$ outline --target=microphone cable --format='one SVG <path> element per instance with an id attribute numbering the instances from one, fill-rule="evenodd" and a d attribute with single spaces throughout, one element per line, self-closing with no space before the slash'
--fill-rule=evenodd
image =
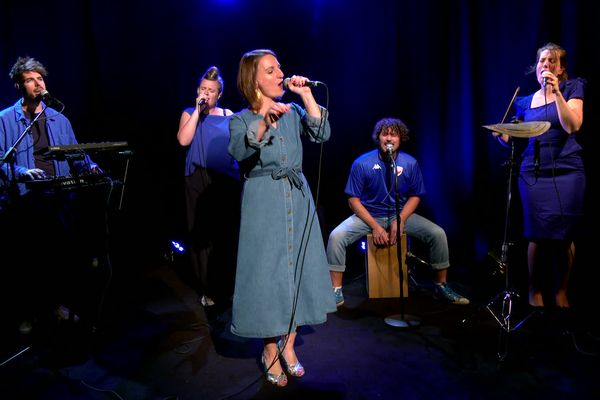
<path id="1" fill-rule="evenodd" d="M 283 356 L 283 351 L 287 345 L 290 333 L 291 333 L 295 323 L 295 315 L 299 297 L 304 265 L 312 230 L 313 225 L 317 217 L 317 206 L 320 195 L 321 178 L 322 172 L 323 150 L 324 141 L 321 141 L 320 146 L 317 174 L 317 181 L 315 198 L 313 199 L 314 205 L 313 211 L 310 210 L 310 199 L 307 203 L 307 218 L 304 225 L 302 236 L 300 242 L 300 246 L 296 260 L 294 270 L 295 293 L 293 299 L 291 315 L 287 333 L 282 343 L 281 348 L 278 348 L 278 358 Z M 329 91 L 327 85 L 323 84 L 326 89 L 326 107 L 321 107 L 321 116 L 319 125 L 316 131 L 315 137 L 320 138 L 323 132 L 325 120 L 328 119 L 329 97 Z M 275 362 L 274 360 L 267 370 L 271 368 Z"/>

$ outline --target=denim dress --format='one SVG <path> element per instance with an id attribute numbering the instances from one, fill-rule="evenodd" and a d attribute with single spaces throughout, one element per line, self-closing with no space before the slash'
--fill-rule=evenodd
<path id="1" fill-rule="evenodd" d="M 230 134 L 229 153 L 239 162 L 245 179 L 242 198 L 240 231 L 235 288 L 233 302 L 231 332 L 239 336 L 257 338 L 276 337 L 295 330 L 299 326 L 326 322 L 326 314 L 336 310 L 324 245 L 317 215 L 309 186 L 302 172 L 302 135 L 306 135 L 311 141 L 319 143 L 327 140 L 331 134 L 326 110 L 322 109 L 323 118 L 310 117 L 298 104 L 292 104 L 292 108 L 278 120 L 276 129 L 270 126 L 259 142 L 255 138 L 261 116 L 249 110 L 244 110 L 234 115 L 230 121 Z"/>

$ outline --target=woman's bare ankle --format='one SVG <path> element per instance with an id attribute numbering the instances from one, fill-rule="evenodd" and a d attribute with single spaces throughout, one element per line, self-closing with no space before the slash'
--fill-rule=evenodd
<path id="1" fill-rule="evenodd" d="M 534 307 L 543 307 L 544 305 L 543 298 L 541 292 L 533 291 L 529 290 L 529 304 Z"/>
<path id="2" fill-rule="evenodd" d="M 556 306 L 560 308 L 569 308 L 570 306 L 567 296 L 565 291 L 558 291 L 555 298 L 556 298 Z"/>

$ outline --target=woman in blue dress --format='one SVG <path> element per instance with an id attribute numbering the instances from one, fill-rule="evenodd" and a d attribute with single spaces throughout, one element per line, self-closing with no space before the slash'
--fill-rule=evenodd
<path id="1" fill-rule="evenodd" d="M 557 282 L 553 282 L 554 302 L 559 308 L 569 308 L 567 293 L 569 278 L 575 255 L 574 239 L 583 214 L 584 195 L 586 182 L 581 146 L 575 138 L 582 125 L 585 82 L 582 78 L 568 79 L 566 51 L 556 44 L 549 43 L 538 49 L 536 64 L 532 67 L 541 88 L 533 94 L 516 99 L 517 119 L 523 121 L 550 121 L 550 128 L 540 136 L 530 138 L 522 156 L 519 180 L 519 188 L 524 214 L 524 235 L 528 240 L 529 292 L 529 304 L 538 307 L 544 307 L 542 284 L 545 277 L 555 276 L 544 270 L 543 256 L 550 254 L 550 261 L 555 260 Z"/>
<path id="2" fill-rule="evenodd" d="M 181 115 L 177 137 L 179 144 L 186 148 L 185 173 L 185 192 L 188 252 L 192 278 L 191 286 L 198 293 L 201 304 L 206 307 L 214 305 L 216 300 L 225 309 L 232 295 L 235 267 L 235 247 L 228 238 L 237 236 L 237 226 L 239 219 L 239 169 L 236 162 L 228 153 L 227 148 L 229 140 L 229 119 L 233 112 L 228 109 L 219 107 L 218 102 L 222 95 L 224 87 L 224 82 L 217 67 L 211 66 L 201 77 L 196 93 L 195 106 L 184 110 Z"/>
<path id="3" fill-rule="evenodd" d="M 268 49 L 249 51 L 241 59 L 238 72 L 238 89 L 250 106 L 231 117 L 229 152 L 238 161 L 245 180 L 243 189 L 238 257 L 232 315 L 232 332 L 239 336 L 264 339 L 264 347 L 261 359 L 268 382 L 277 386 L 286 386 L 287 378 L 281 364 L 292 377 L 304 376 L 304 369 L 298 360 L 294 347 L 297 326 L 324 323 L 328 313 L 336 310 L 328 272 L 328 266 L 321 232 L 310 189 L 302 171 L 302 136 L 306 136 L 310 141 L 320 143 L 328 140 L 331 133 L 326 111 L 317 104 L 305 77 L 293 76 L 286 80 L 285 88 L 301 97 L 304 107 L 294 103 L 281 103 L 280 98 L 284 93 L 284 76 L 275 54 Z"/>

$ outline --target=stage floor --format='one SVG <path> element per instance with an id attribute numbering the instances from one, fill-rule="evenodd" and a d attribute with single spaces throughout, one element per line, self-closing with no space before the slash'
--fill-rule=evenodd
<path id="1" fill-rule="evenodd" d="M 455 288 L 471 298 L 472 304 L 464 306 L 446 304 L 432 298 L 428 285 L 413 286 L 403 306 L 405 314 L 418 318 L 420 325 L 409 328 L 394 328 L 383 322 L 386 317 L 400 312 L 399 299 L 368 299 L 363 275 L 348 276 L 344 291 L 346 302 L 325 324 L 300 328 L 296 351 L 307 372 L 302 379 L 291 379 L 287 387 L 277 390 L 262 379 L 259 361 L 262 341 L 237 337 L 229 332 L 230 308 L 218 305 L 205 310 L 172 263 L 165 261 L 142 267 L 121 275 L 117 272 L 106 293 L 100 316 L 91 330 L 88 324 L 64 321 L 35 326 L 29 335 L 13 335 L 3 346 L 3 362 L 21 350 L 26 351 L 1 366 L 0 398 L 9 399 L 181 399 L 416 399 L 597 398 L 600 394 L 600 340 L 590 317 L 573 312 L 568 318 L 556 312 L 537 313 L 515 331 L 505 334 L 485 306 L 496 292 L 480 292 L 451 281 Z M 515 321 L 525 316 L 529 309 L 516 301 L 513 316 Z M 504 360 L 499 360 L 498 351 L 507 353 Z"/>

